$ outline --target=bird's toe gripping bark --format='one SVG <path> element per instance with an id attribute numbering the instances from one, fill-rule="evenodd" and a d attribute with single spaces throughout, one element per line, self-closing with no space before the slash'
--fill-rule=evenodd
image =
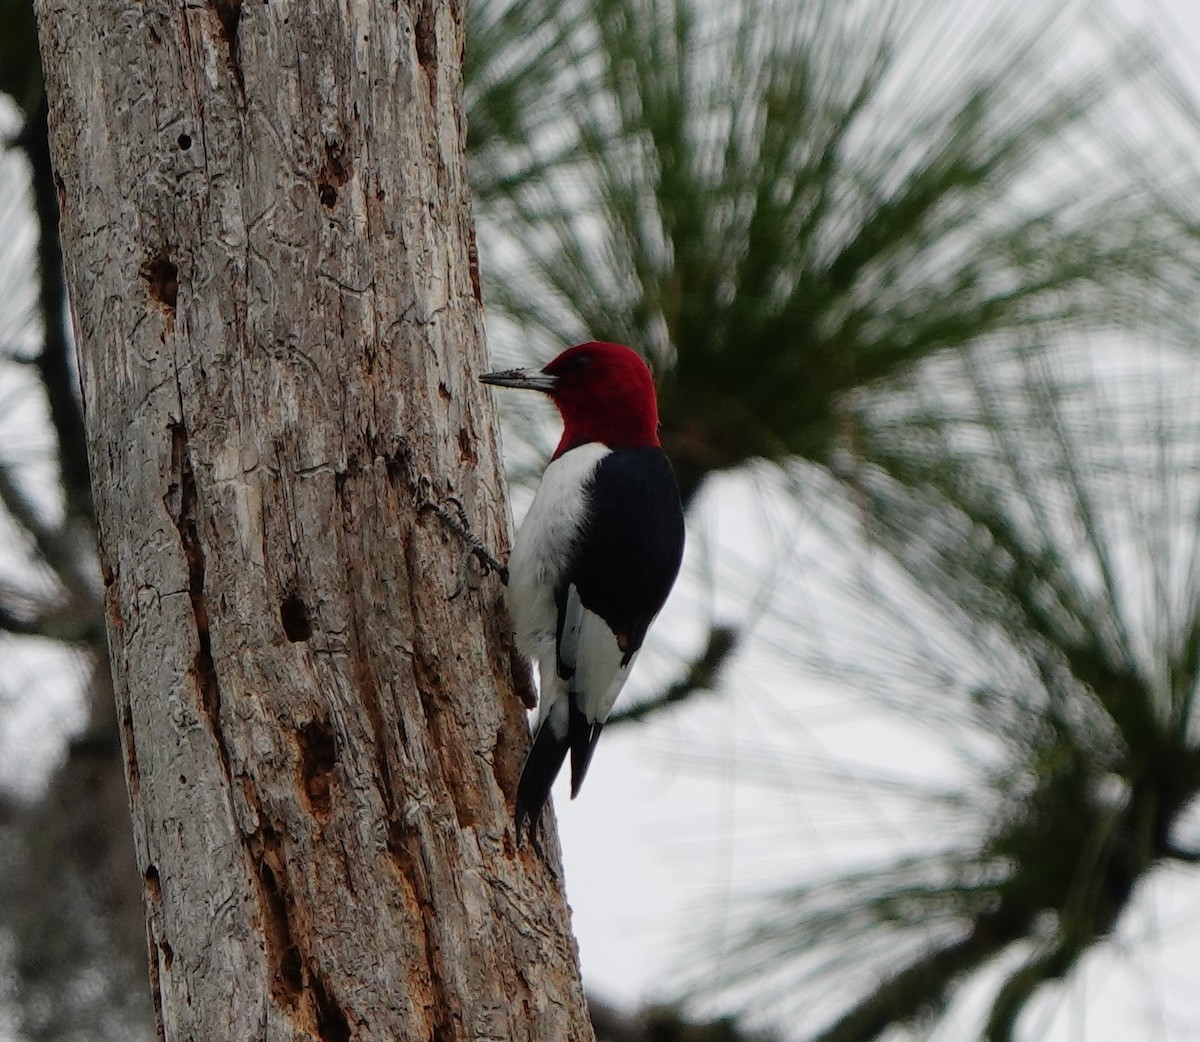
<path id="1" fill-rule="evenodd" d="M 508 579 L 508 568 L 500 562 L 487 545 L 472 530 L 464 508 L 455 497 L 447 497 L 443 502 L 453 506 L 453 513 L 442 504 L 426 501 L 421 508 L 434 513 L 442 523 L 459 537 L 465 547 L 459 570 L 459 581 L 451 599 L 460 594 L 467 583 L 467 569 L 469 560 L 473 557 L 479 562 L 483 575 L 494 573 L 507 585 Z"/>

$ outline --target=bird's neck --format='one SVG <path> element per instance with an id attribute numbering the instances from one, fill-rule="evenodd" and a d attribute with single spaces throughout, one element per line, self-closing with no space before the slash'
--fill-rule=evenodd
<path id="1" fill-rule="evenodd" d="M 552 458 L 556 459 L 572 449 L 585 444 L 596 443 L 602 444 L 611 449 L 659 447 L 657 411 L 635 415 L 623 414 L 623 410 L 616 409 L 607 413 L 590 415 L 582 418 L 564 416 L 564 431 Z"/>

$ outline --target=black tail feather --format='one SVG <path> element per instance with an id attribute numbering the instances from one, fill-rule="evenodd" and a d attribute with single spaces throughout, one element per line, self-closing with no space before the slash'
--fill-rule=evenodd
<path id="1" fill-rule="evenodd" d="M 589 723 L 582 711 L 578 710 L 575 698 L 572 694 L 570 701 L 568 733 L 571 755 L 571 799 L 577 796 L 585 776 L 603 725 L 603 722 Z"/>
<path id="2" fill-rule="evenodd" d="M 554 734 L 548 720 L 544 720 L 538 729 L 518 782 L 515 816 L 517 837 L 520 841 L 523 826 L 527 820 L 530 839 L 536 843 L 538 824 L 541 811 L 550 793 L 553 783 L 565 760 L 570 744 L 568 737 L 560 738 Z"/>

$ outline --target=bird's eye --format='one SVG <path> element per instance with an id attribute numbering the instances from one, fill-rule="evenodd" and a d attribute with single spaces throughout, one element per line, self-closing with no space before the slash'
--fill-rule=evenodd
<path id="1" fill-rule="evenodd" d="M 587 354 L 580 354 L 571 359 L 570 368 L 575 371 L 582 371 L 590 365 L 592 360 L 591 356 Z"/>

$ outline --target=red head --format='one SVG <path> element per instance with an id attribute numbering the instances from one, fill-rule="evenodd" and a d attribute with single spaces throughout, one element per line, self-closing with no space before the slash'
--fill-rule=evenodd
<path id="1" fill-rule="evenodd" d="M 554 457 L 582 444 L 598 441 L 613 448 L 655 446 L 659 445 L 657 406 L 652 376 L 644 360 L 628 347 L 613 343 L 590 342 L 569 348 L 539 370 L 521 369 L 485 374 L 481 380 L 499 386 L 533 388 L 547 393 L 558 407 L 564 421 L 564 431 Z"/>

